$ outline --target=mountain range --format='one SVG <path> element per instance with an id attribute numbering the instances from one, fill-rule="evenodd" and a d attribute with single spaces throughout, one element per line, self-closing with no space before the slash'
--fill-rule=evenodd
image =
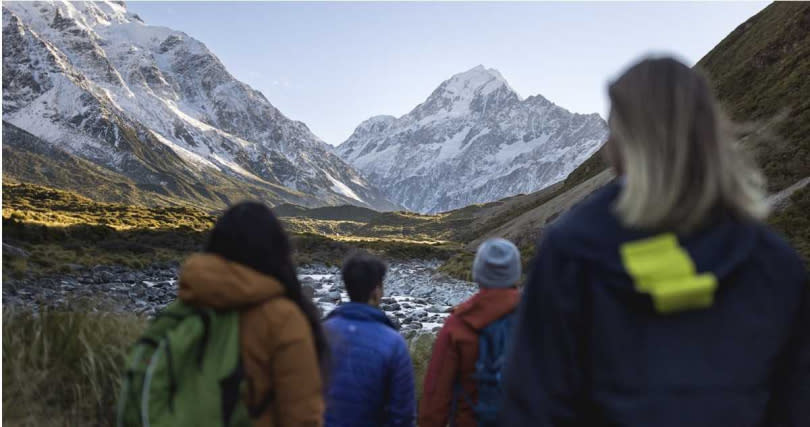
<path id="1" fill-rule="evenodd" d="M 322 141 L 304 124 L 284 116 L 264 95 L 233 77 L 207 46 L 184 33 L 147 24 L 121 2 L 14 2 L 3 2 L 3 172 L 5 179 L 68 189 L 98 200 L 152 204 L 189 204 L 217 210 L 239 200 L 250 198 L 309 207 L 350 204 L 384 211 L 402 209 L 423 212 L 438 212 L 537 190 L 560 180 L 602 145 L 607 128 L 600 116 L 573 114 L 538 95 L 522 100 L 497 71 L 479 66 L 444 81 L 427 100 L 402 117 L 378 116 L 363 122 L 348 140 L 335 149 Z"/>
<path id="2" fill-rule="evenodd" d="M 563 179 L 602 145 L 607 135 L 607 123 L 597 114 L 574 114 L 539 95 L 522 99 L 509 85 L 499 72 L 480 65 L 465 72 L 457 74 L 440 84 L 427 99 L 402 117 L 376 116 L 361 123 L 347 140 L 337 147 L 337 153 L 358 169 L 391 200 L 410 210 L 425 213 L 435 213 L 539 190 Z"/>
<path id="3" fill-rule="evenodd" d="M 24 132 L 35 138 L 4 138 L 4 176 L 24 180 L 39 179 L 41 184 L 70 188 L 99 198 L 144 191 L 154 195 L 153 199 L 189 201 L 204 206 L 221 208 L 242 198 L 259 198 L 272 203 L 289 202 L 307 206 L 330 204 L 354 204 L 381 210 L 400 208 L 389 201 L 302 123 L 287 118 L 259 92 L 234 78 L 204 44 L 181 32 L 145 24 L 137 15 L 128 12 L 123 2 L 3 2 L 3 121 L 13 136 Z M 111 189 L 84 186 L 87 169 L 74 166 L 88 162 L 102 169 L 112 182 Z M 61 173 L 28 171 L 24 165 L 34 151 L 47 169 L 57 169 Z M 25 144 L 36 139 L 36 148 Z M 44 161 L 57 155 L 53 162 Z M 121 194 L 119 188 L 130 189 Z"/>

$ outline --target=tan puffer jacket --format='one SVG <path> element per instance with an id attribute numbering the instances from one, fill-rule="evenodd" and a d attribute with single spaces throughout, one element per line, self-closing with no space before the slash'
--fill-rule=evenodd
<path id="1" fill-rule="evenodd" d="M 323 425 L 324 404 L 319 366 L 310 327 L 303 313 L 296 304 L 284 296 L 284 288 L 278 280 L 241 265 L 211 254 L 197 254 L 190 257 L 181 268 L 179 298 L 188 304 L 219 309 L 236 309 L 241 311 L 240 334 L 243 362 L 247 377 L 253 388 L 252 396 L 246 398 L 249 407 L 256 407 L 269 400 L 269 405 L 252 424 L 257 427 L 315 427 Z"/>

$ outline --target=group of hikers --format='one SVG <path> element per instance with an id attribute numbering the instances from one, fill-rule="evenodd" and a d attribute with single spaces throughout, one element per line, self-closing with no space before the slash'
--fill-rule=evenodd
<path id="1" fill-rule="evenodd" d="M 506 239 L 488 239 L 478 248 L 471 271 L 479 292 L 453 309 L 436 337 L 419 402 L 415 398 L 415 379 L 407 343 L 379 306 L 384 291 L 385 263 L 364 252 L 347 257 L 340 274 L 351 302 L 340 304 L 322 320 L 312 301 L 303 294 L 293 261 L 290 241 L 272 210 L 260 203 L 244 202 L 230 208 L 218 221 L 203 252 L 189 258 L 180 271 L 178 301 L 157 316 L 130 356 L 118 407 L 119 425 L 418 426 L 810 426 L 810 291 L 807 268 L 792 248 L 761 222 L 768 210 L 763 175 L 740 151 L 703 75 L 671 58 L 650 58 L 639 62 L 610 84 L 610 137 L 602 151 L 617 177 L 544 228 L 525 281 L 519 250 Z"/>

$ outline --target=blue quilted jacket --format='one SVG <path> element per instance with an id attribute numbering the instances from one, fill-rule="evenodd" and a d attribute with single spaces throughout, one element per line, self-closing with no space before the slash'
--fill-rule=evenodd
<path id="1" fill-rule="evenodd" d="M 369 305 L 360 303 L 347 303 L 336 308 L 328 317 L 324 324 L 330 346 L 332 362 L 327 396 L 326 427 L 398 426 L 413 426 L 416 412 L 412 364 L 405 340 L 396 330 L 382 311 Z"/>

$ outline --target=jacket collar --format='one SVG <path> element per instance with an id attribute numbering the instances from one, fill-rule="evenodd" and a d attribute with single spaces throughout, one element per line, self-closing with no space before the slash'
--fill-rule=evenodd
<path id="1" fill-rule="evenodd" d="M 331 312 L 326 318 L 340 317 L 353 320 L 375 322 L 381 323 L 394 329 L 397 329 L 383 311 L 378 308 L 368 304 L 353 302 L 349 302 L 340 305 Z"/>
<path id="2" fill-rule="evenodd" d="M 475 330 L 479 330 L 485 327 L 494 321 L 515 310 L 518 304 L 520 297 L 520 293 L 516 287 L 501 289 L 481 288 L 478 292 L 469 299 L 455 308 L 452 313 L 459 318 Z"/>
<path id="3" fill-rule="evenodd" d="M 179 282 L 178 298 L 183 301 L 192 305 L 208 307 L 219 309 L 231 309 L 249 306 L 283 295 L 285 291 L 282 285 L 277 279 L 261 273 L 243 265 L 229 261 L 222 257 L 211 254 L 196 254 L 189 257 L 181 268 Z"/>

